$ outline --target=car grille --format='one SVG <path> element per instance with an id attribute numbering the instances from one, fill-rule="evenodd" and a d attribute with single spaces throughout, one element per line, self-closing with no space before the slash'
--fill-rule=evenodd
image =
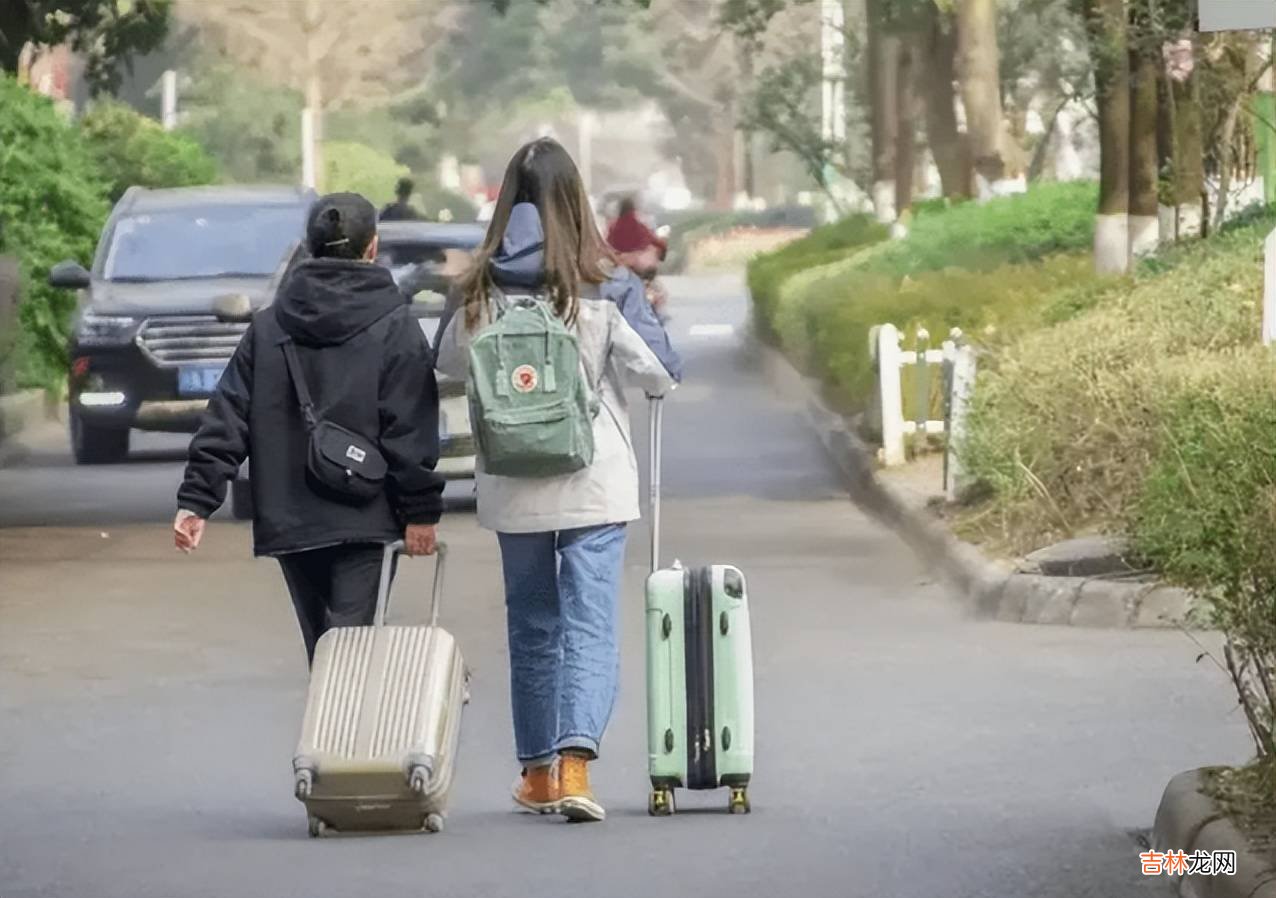
<path id="1" fill-rule="evenodd" d="M 158 364 L 165 367 L 206 363 L 224 363 L 230 359 L 248 327 L 248 322 L 223 322 L 212 316 L 152 318 L 144 324 L 138 335 L 139 346 Z"/>

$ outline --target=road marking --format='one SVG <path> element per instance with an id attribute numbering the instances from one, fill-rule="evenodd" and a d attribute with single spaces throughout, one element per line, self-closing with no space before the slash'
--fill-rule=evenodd
<path id="1" fill-rule="evenodd" d="M 715 338 L 732 336 L 735 330 L 734 326 L 729 324 L 697 324 L 690 327 L 688 333 L 689 337 L 711 337 Z"/>

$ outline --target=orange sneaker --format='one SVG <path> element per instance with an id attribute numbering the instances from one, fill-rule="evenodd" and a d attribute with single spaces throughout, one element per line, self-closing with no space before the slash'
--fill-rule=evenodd
<path id="1" fill-rule="evenodd" d="M 512 788 L 512 796 L 514 801 L 523 808 L 541 814 L 551 813 L 557 810 L 560 797 L 559 781 L 556 763 L 524 769 Z"/>
<path id="2" fill-rule="evenodd" d="M 559 777 L 560 796 L 557 810 L 571 821 L 578 822 L 597 822 L 605 819 L 605 810 L 597 801 L 590 788 L 588 772 L 588 758 L 576 755 L 565 755 L 560 758 Z"/>

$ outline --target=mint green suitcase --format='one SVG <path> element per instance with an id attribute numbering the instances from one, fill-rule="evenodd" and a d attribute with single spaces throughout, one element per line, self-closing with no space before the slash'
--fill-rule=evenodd
<path id="1" fill-rule="evenodd" d="M 646 625 L 649 774 L 652 786 L 648 813 L 665 817 L 675 812 L 674 789 L 708 790 L 726 787 L 730 790 L 729 808 L 732 813 L 749 813 L 748 789 L 753 769 L 754 738 L 752 649 L 746 582 L 741 570 L 727 564 L 684 569 L 676 560 L 672 567 L 659 569 L 660 477 L 663 408 L 660 399 L 651 400 L 651 454 L 650 508 L 652 570 L 646 587 Z"/>

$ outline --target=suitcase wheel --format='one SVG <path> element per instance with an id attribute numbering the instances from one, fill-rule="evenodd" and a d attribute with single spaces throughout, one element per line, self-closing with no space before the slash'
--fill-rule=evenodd
<path id="1" fill-rule="evenodd" d="M 730 792 L 729 805 L 729 811 L 733 814 L 747 814 L 751 812 L 751 806 L 746 788 L 732 788 Z"/>
<path id="2" fill-rule="evenodd" d="M 673 789 L 656 789 L 650 792 L 648 809 L 649 815 L 658 817 L 671 816 L 676 812 L 674 797 Z"/>
<path id="3" fill-rule="evenodd" d="M 438 814 L 430 814 L 425 819 L 423 828 L 428 832 L 433 833 L 438 833 L 443 831 L 444 827 L 444 818 Z"/>
<path id="4" fill-rule="evenodd" d="M 313 838 L 318 838 L 323 836 L 326 832 L 328 828 L 327 824 L 319 818 L 313 815 L 309 817 L 309 835 Z"/>

